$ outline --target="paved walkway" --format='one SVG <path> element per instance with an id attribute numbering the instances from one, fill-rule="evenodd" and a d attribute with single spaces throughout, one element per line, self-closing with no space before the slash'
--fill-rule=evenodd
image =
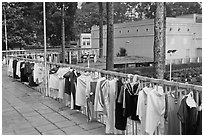
<path id="1" fill-rule="evenodd" d="M 5 135 L 63 135 L 67 134 L 72 135 L 94 135 L 96 134 L 101 135 L 105 135 L 105 126 L 98 122 L 91 122 L 87 123 L 87 117 L 79 112 L 72 110 L 60 103 L 48 97 L 43 97 L 42 94 L 17 81 L 12 78 L 7 76 L 6 71 L 6 67 L 3 67 L 2 70 L 2 134 Z"/>

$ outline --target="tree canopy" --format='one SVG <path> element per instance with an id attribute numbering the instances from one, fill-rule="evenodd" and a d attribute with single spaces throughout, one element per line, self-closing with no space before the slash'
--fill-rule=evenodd
<path id="1" fill-rule="evenodd" d="M 114 2 L 114 23 L 120 23 L 134 21 L 145 19 L 150 19 L 155 18 L 156 3 L 154 2 Z M 90 32 L 91 30 L 91 26 L 100 24 L 99 23 L 99 7 L 97 2 L 86 2 L 82 3 L 81 7 L 82 8 L 77 10 L 77 15 L 76 22 L 77 26 L 80 26 L 80 31 L 78 32 Z M 197 13 L 198 14 L 202 14 L 202 3 L 194 2 L 167 2 L 166 5 L 166 12 L 167 17 L 174 17 L 182 15 Z M 103 23 L 106 24 L 106 12 L 105 3 L 103 3 L 104 20 Z"/>
<path id="2" fill-rule="evenodd" d="M 6 14 L 7 30 L 8 40 L 8 44 L 9 48 L 21 47 L 26 46 L 32 45 L 36 45 L 40 46 L 43 45 L 43 2 L 3 2 L 2 5 L 2 37 L 3 49 L 5 49 L 4 17 L 4 13 Z M 77 2 L 65 2 L 65 39 L 68 44 L 70 40 L 74 40 L 78 34 L 86 32 L 90 33 L 92 25 L 99 25 L 99 9 L 98 2 L 83 2 L 80 9 L 77 9 Z M 155 2 L 114 2 L 114 23 L 120 23 L 154 18 L 155 10 Z M 58 2 L 46 2 L 46 12 L 47 34 L 47 41 L 49 45 L 54 46 L 61 44 L 61 39 L 62 35 L 61 30 L 61 9 L 62 3 Z M 167 2 L 166 7 L 167 17 L 173 17 L 181 15 L 197 13 L 202 14 L 202 3 L 194 2 Z M 103 2 L 103 24 L 106 24 L 106 13 L 105 2 Z"/>
<path id="3" fill-rule="evenodd" d="M 12 49 L 12 48 L 33 45 L 41 46 L 43 43 L 43 3 L 37 2 L 13 2 L 9 3 L 3 2 L 2 4 L 3 8 L 2 15 L 2 31 L 3 37 L 2 41 L 3 45 L 3 49 L 5 49 L 5 35 L 4 30 L 5 32 L 4 21 L 4 12 L 6 15 L 7 34 L 8 38 L 8 47 Z M 54 45 L 52 46 L 60 45 L 61 43 L 61 35 L 62 37 L 61 30 L 61 7 L 62 3 L 50 2 L 46 4 L 46 16 L 47 41 L 49 45 Z M 77 8 L 77 2 L 66 2 L 65 5 L 65 25 L 66 39 L 68 42 L 72 39 L 73 39 L 75 35 L 74 32 L 74 28 L 75 12 Z"/>

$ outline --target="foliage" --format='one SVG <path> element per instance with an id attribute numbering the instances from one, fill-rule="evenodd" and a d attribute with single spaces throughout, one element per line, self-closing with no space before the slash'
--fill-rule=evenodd
<path id="1" fill-rule="evenodd" d="M 151 19 L 155 17 L 156 3 L 154 2 L 114 2 L 114 23 L 120 23 L 134 21 L 145 19 Z M 85 2 L 81 4 L 81 9 L 77 9 L 77 13 L 76 24 L 78 30 L 77 31 L 78 33 L 85 32 L 91 32 L 91 27 L 94 25 L 99 25 L 99 7 L 97 2 Z M 167 2 L 166 5 L 166 15 L 169 17 L 173 17 L 187 14 L 191 14 L 196 13 L 201 14 L 202 12 L 202 7 L 201 3 L 195 2 Z M 103 3 L 103 15 L 104 19 L 103 24 L 106 24 L 106 12 L 105 3 Z"/>
<path id="2" fill-rule="evenodd" d="M 2 2 L 2 40 L 3 48 L 5 48 L 4 12 L 6 15 L 7 26 L 8 40 L 8 44 L 9 48 L 21 47 L 29 45 L 43 45 L 43 6 L 42 2 L 12 2 L 8 3 L 6 2 Z M 94 25 L 99 25 L 99 9 L 98 2 L 85 2 L 81 4 L 81 9 L 77 9 L 77 2 L 65 2 L 65 27 L 66 39 L 67 43 L 71 40 L 75 39 L 77 35 L 83 32 L 91 32 L 91 27 Z M 114 23 L 119 23 L 133 21 L 150 18 L 154 18 L 155 6 L 155 2 L 114 2 Z M 46 2 L 46 6 L 47 40 L 48 44 L 55 46 L 61 44 L 61 39 L 62 35 L 61 30 L 61 9 L 62 3 L 56 2 Z M 202 13 L 202 4 L 197 2 L 167 2 L 166 6 L 167 16 L 171 17 L 188 14 L 197 13 Z M 105 2 L 103 2 L 103 24 L 106 24 L 106 13 Z"/>
<path id="3" fill-rule="evenodd" d="M 2 4 L 3 8 L 3 12 L 1 13 L 6 13 L 7 32 L 8 40 L 8 44 L 9 48 L 13 48 L 26 46 L 31 45 L 39 45 L 39 46 L 43 44 L 43 3 L 37 2 L 14 2 L 6 3 L 8 2 L 3 2 Z M 51 3 L 46 3 L 46 10 L 47 36 L 47 40 L 48 44 L 53 45 L 60 45 L 61 43 L 61 7 L 62 3 L 61 3 L 49 2 Z M 68 42 L 75 37 L 74 28 L 75 12 L 77 8 L 77 2 L 66 2 L 65 5 L 65 25 L 66 39 Z M 2 39 L 3 46 L 5 49 L 5 39 L 4 14 L 2 14 L 2 30 L 3 34 Z"/>

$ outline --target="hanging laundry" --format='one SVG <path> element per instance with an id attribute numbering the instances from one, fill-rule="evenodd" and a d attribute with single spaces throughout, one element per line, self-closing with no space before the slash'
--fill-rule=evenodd
<path id="1" fill-rule="evenodd" d="M 116 83 L 117 79 L 116 80 L 115 78 L 111 80 L 107 80 L 107 89 L 104 93 L 104 100 L 107 111 L 106 120 L 106 134 L 114 134 L 116 133 L 115 122 L 115 105 L 116 95 L 115 97 L 116 93 Z"/>
<path id="2" fill-rule="evenodd" d="M 163 127 L 164 122 L 165 104 L 165 98 L 162 87 L 159 86 L 154 88 L 149 87 L 145 87 L 139 92 L 138 101 L 137 111 L 136 115 L 139 115 L 139 118 L 141 122 L 141 126 L 142 134 L 147 134 L 154 135 L 152 134 L 156 131 L 157 127 Z"/>
<path id="3" fill-rule="evenodd" d="M 129 82 L 127 85 L 126 83 L 125 90 L 125 110 L 124 108 L 125 113 L 125 117 L 130 117 L 132 120 L 139 121 L 139 117 L 136 115 L 136 111 L 137 107 L 138 97 L 137 93 L 139 88 L 139 83 L 134 84 L 133 82 L 133 87 Z"/>
<path id="4" fill-rule="evenodd" d="M 63 76 L 71 69 L 67 67 L 64 68 L 59 68 L 57 72 L 56 73 L 57 77 L 58 75 L 58 84 L 59 82 L 58 86 L 59 94 L 58 92 L 58 97 L 59 99 L 63 99 L 64 94 L 65 90 L 65 78 Z"/>
<path id="5" fill-rule="evenodd" d="M 20 66 L 21 62 L 24 62 L 22 61 L 18 61 L 17 64 L 16 71 L 16 75 L 20 78 L 21 77 L 21 73 L 20 68 L 21 70 Z"/>
<path id="6" fill-rule="evenodd" d="M 172 92 L 168 92 L 167 97 L 168 108 L 167 112 L 168 124 L 168 135 L 179 135 L 180 133 L 180 122 L 177 116 L 177 113 L 179 109 L 179 106 L 182 100 L 184 95 L 180 92 L 178 90 L 178 97 L 175 96 L 177 95 L 172 95 L 172 94 L 177 92 L 173 91 L 170 91 Z"/>
<path id="7" fill-rule="evenodd" d="M 194 99 L 190 96 L 186 96 L 181 102 L 177 115 L 178 115 L 178 117 L 182 124 L 182 135 L 194 135 L 196 133 L 196 129 L 197 115 L 198 111 L 197 113 L 197 108 L 195 107 L 190 108 L 190 106 L 188 106 L 186 102 L 189 97 L 192 98 L 189 100 Z"/>
<path id="8" fill-rule="evenodd" d="M 90 82 L 91 78 L 90 73 L 85 73 L 81 75 L 77 78 L 76 94 L 76 105 L 84 107 L 86 107 L 86 91 L 87 89 L 86 88 L 89 80 Z"/>
<path id="9" fill-rule="evenodd" d="M 18 62 L 15 58 L 13 61 L 13 77 L 14 79 L 18 79 L 19 78 L 16 74 L 17 62 Z"/>
<path id="10" fill-rule="evenodd" d="M 13 76 L 13 58 L 10 58 L 9 61 L 8 74 L 8 76 Z"/>
<path id="11" fill-rule="evenodd" d="M 76 91 L 78 84 L 77 80 L 80 75 L 81 74 L 74 72 L 73 70 L 69 73 L 69 77 L 67 78 L 70 78 L 70 86 L 67 87 L 71 89 L 68 89 L 69 93 L 71 90 L 71 109 L 81 110 L 79 109 L 81 109 L 80 105 L 79 105 L 76 103 L 77 97 L 76 98 L 77 91 Z"/>
<path id="12" fill-rule="evenodd" d="M 20 67 L 20 78 L 21 82 L 28 82 L 28 78 L 26 74 L 25 73 L 25 62 L 21 62 Z"/>
<path id="13" fill-rule="evenodd" d="M 44 70 L 45 72 L 44 67 L 42 63 L 35 63 L 34 65 L 33 76 L 34 82 L 38 84 L 42 83 L 44 78 Z"/>
<path id="14" fill-rule="evenodd" d="M 86 96 L 87 107 L 88 119 L 91 120 L 98 118 L 96 116 L 96 112 L 94 111 L 94 107 L 95 93 L 96 89 L 97 81 L 99 77 L 99 74 L 98 76 L 97 72 L 93 73 L 91 73 L 90 76 L 90 80 L 89 78 L 86 82 L 86 92 L 85 90 Z"/>
<path id="15" fill-rule="evenodd" d="M 97 80 L 95 95 L 94 104 L 94 111 L 105 112 L 103 113 L 107 114 L 107 111 L 105 107 L 104 95 L 104 91 L 107 90 L 107 84 L 106 84 L 107 82 L 105 77 L 102 77 Z"/>
<path id="16" fill-rule="evenodd" d="M 159 86 L 155 86 L 153 89 L 147 96 L 146 120 L 146 125 L 145 130 L 148 134 L 152 135 L 156 130 L 158 126 L 158 128 L 163 128 L 164 126 L 164 122 L 165 104 L 165 96 L 164 94 L 163 87 Z"/>
<path id="17" fill-rule="evenodd" d="M 124 92 L 124 86 L 121 79 L 120 78 L 117 82 L 116 98 L 116 100 L 114 101 L 116 101 L 115 116 L 115 128 L 119 130 L 126 130 L 127 118 L 128 117 L 124 116 L 124 112 L 123 114 L 124 111 L 123 104 L 122 102 L 123 102 L 122 98 L 120 102 L 119 98 L 119 94 L 120 96 L 121 92 Z"/>

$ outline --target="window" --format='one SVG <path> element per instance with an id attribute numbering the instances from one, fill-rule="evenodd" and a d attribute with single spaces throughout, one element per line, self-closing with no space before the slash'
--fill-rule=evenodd
<path id="1" fill-rule="evenodd" d="M 86 42 L 84 40 L 83 45 L 86 45 Z"/>
<path id="2" fill-rule="evenodd" d="M 187 31 L 189 32 L 190 30 L 188 27 Z"/>
<path id="3" fill-rule="evenodd" d="M 178 28 L 178 32 L 179 31 L 182 29 Z"/>
<path id="4" fill-rule="evenodd" d="M 137 29 L 136 31 L 138 32 L 140 30 Z"/>
<path id="5" fill-rule="evenodd" d="M 87 45 L 90 45 L 90 41 L 87 41 Z"/>
<path id="6" fill-rule="evenodd" d="M 149 28 L 146 28 L 146 31 L 149 31 Z"/>
<path id="7" fill-rule="evenodd" d="M 121 33 L 121 30 L 118 32 Z"/>
<path id="8" fill-rule="evenodd" d="M 129 30 L 128 31 L 129 33 Z"/>

